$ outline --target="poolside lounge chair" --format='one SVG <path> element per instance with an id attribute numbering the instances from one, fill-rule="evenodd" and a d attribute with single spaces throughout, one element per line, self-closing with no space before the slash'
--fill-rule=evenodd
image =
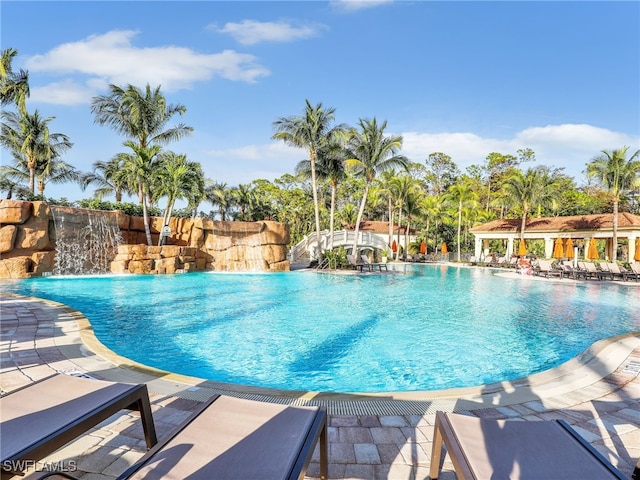
<path id="1" fill-rule="evenodd" d="M 593 262 L 578 262 L 578 267 L 580 268 L 582 276 L 587 279 L 594 278 L 599 280 L 603 279 L 602 271 L 598 270 Z"/>
<path id="2" fill-rule="evenodd" d="M 222 479 L 226 480 L 277 479 L 303 479 L 316 444 L 320 442 L 320 477 L 326 480 L 328 467 L 327 452 L 326 409 L 319 407 L 296 407 L 241 399 L 228 396 L 218 396 L 205 403 L 189 420 L 122 474 L 118 479 L 162 479 L 166 478 L 200 480 Z"/>
<path id="3" fill-rule="evenodd" d="M 362 272 L 364 271 L 364 268 L 367 268 L 370 272 L 371 268 L 372 267 L 368 264 L 362 263 L 363 262 L 358 262 L 355 256 L 353 255 L 349 255 L 349 253 L 346 257 L 349 263 L 349 266 L 358 270 Z"/>
<path id="4" fill-rule="evenodd" d="M 140 412 L 147 448 L 153 447 L 157 442 L 146 384 L 135 385 L 102 381 L 61 374 L 56 374 L 16 390 L 0 398 L 0 409 L 1 413 L 0 428 L 2 439 L 0 443 L 0 453 L 3 478 L 19 474 L 21 469 L 26 468 L 26 461 L 38 461 L 74 439 L 99 423 L 123 409 L 132 409 Z"/>
<path id="5" fill-rule="evenodd" d="M 384 268 L 384 270 L 388 270 L 388 267 L 386 263 L 372 263 L 366 255 L 361 255 L 362 264 L 369 265 L 370 270 L 374 268 L 378 268 L 381 272 Z"/>
<path id="6" fill-rule="evenodd" d="M 458 414 L 436 412 L 430 471 L 430 479 L 437 480 L 441 467 L 442 446 L 443 442 L 451 459 L 458 480 L 476 479 L 480 480 L 503 479 L 539 480 L 544 479 L 580 480 L 589 479 L 625 479 L 623 475 L 563 420 L 543 421 L 517 421 L 484 419 Z"/>
<path id="7" fill-rule="evenodd" d="M 611 273 L 613 279 L 621 279 L 626 282 L 630 278 L 635 279 L 639 278 L 635 272 L 631 272 L 624 269 L 614 262 L 605 262 L 604 264 Z"/>
<path id="8" fill-rule="evenodd" d="M 555 268 L 550 260 L 539 259 L 537 262 L 537 266 L 534 269 L 534 273 L 539 276 L 543 276 L 547 278 L 551 276 L 562 278 L 563 276 L 563 270 Z"/>

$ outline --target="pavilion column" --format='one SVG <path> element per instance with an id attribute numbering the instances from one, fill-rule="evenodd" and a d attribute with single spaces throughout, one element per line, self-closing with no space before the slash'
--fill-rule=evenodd
<path id="1" fill-rule="evenodd" d="M 476 261 L 479 261 L 481 257 L 482 249 L 482 240 L 479 236 L 475 236 L 474 243 L 474 255 L 476 259 Z"/>
<path id="2" fill-rule="evenodd" d="M 510 260 L 514 253 L 514 238 L 510 236 L 507 240 L 507 245 L 506 256 L 507 260 Z"/>
<path id="3" fill-rule="evenodd" d="M 550 237 L 544 237 L 545 247 L 545 258 L 551 258 L 553 254 L 554 240 Z"/>
<path id="4" fill-rule="evenodd" d="M 636 251 L 636 242 L 638 237 L 634 235 L 630 235 L 628 238 L 628 257 L 627 261 L 631 263 L 634 262 L 634 259 Z"/>

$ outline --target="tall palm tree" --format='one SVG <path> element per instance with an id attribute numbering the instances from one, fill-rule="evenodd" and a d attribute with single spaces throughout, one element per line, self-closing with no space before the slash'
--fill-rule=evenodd
<path id="1" fill-rule="evenodd" d="M 49 124 L 55 117 L 43 118 L 37 109 L 32 115 L 27 112 L 23 114 L 7 111 L 2 112 L 3 121 L 0 132 L 0 143 L 12 153 L 14 158 L 18 160 L 23 159 L 26 163 L 26 167 L 29 172 L 29 190 L 32 196 L 35 192 L 35 179 L 38 166 L 47 162 L 51 159 L 59 156 L 73 145 L 67 136 L 61 133 L 50 133 Z"/>
<path id="2" fill-rule="evenodd" d="M 143 170 L 152 166 L 155 157 L 160 151 L 152 147 L 169 144 L 191 134 L 194 128 L 180 123 L 170 128 L 166 127 L 172 117 L 177 114 L 183 116 L 187 108 L 180 104 L 174 105 L 168 104 L 158 85 L 153 91 L 148 83 L 144 90 L 129 84 L 126 89 L 112 84 L 109 95 L 98 96 L 93 98 L 91 104 L 91 110 L 97 124 L 111 127 L 114 131 L 127 139 L 124 145 L 132 148 L 138 157 L 135 163 L 145 160 L 150 163 Z M 145 196 L 150 193 L 150 177 L 144 178 L 134 175 L 134 181 L 143 182 L 136 186 L 140 194 Z M 149 232 L 148 218 L 145 214 L 145 231 Z M 150 232 L 147 236 L 148 245 L 152 245 Z M 146 197 L 143 202 L 143 212 L 146 212 Z"/>
<path id="3" fill-rule="evenodd" d="M 157 145 L 153 145 L 145 148 L 141 147 L 136 143 L 130 140 L 126 140 L 123 145 L 131 149 L 133 153 L 123 157 L 125 160 L 124 168 L 125 176 L 129 185 L 137 187 L 139 199 L 143 210 L 143 219 L 148 246 L 152 246 L 152 241 L 149 224 L 149 219 L 147 202 L 149 191 L 157 173 L 158 155 L 161 150 L 161 146 Z"/>
<path id="4" fill-rule="evenodd" d="M 402 216 L 404 212 L 404 206 L 409 196 L 415 193 L 418 187 L 418 181 L 409 175 L 403 175 L 392 178 L 390 182 L 390 188 L 392 196 L 395 202 L 395 206 L 398 211 L 397 245 L 400 245 L 400 235 L 402 220 Z M 399 259 L 400 252 L 400 248 L 398 248 L 396 254 L 396 260 Z"/>
<path id="5" fill-rule="evenodd" d="M 314 108 L 309 101 L 305 99 L 305 107 L 303 115 L 299 116 L 282 117 L 272 123 L 276 132 L 272 138 L 298 148 L 303 148 L 308 151 L 309 157 L 313 200 L 317 241 L 317 252 L 318 260 L 322 261 L 322 254 L 320 234 L 320 216 L 317 187 L 317 174 L 316 165 L 319 151 L 332 143 L 335 138 L 345 132 L 347 127 L 343 125 L 333 126 L 335 115 L 335 108 L 324 108 L 320 102 Z"/>
<path id="6" fill-rule="evenodd" d="M 435 228 L 434 229 L 437 233 L 438 221 L 440 218 L 442 210 L 443 201 L 441 196 L 429 195 L 421 198 L 419 202 L 420 211 L 426 221 L 425 234 L 425 241 L 428 248 L 429 242 L 431 220 L 433 219 Z M 434 234 L 434 248 L 437 248 L 437 239 Z"/>
<path id="7" fill-rule="evenodd" d="M 552 178 L 539 168 L 530 168 L 525 172 L 517 170 L 505 180 L 503 188 L 512 198 L 514 203 L 518 204 L 521 210 L 521 219 L 520 242 L 524 241 L 524 237 L 527 217 L 532 210 L 540 205 L 544 205 L 552 199 L 555 193 Z"/>
<path id="8" fill-rule="evenodd" d="M 219 215 L 220 221 L 226 221 L 226 215 L 232 200 L 231 189 L 223 182 L 210 182 L 205 188 L 205 199 L 210 202 L 213 206 L 217 206 Z"/>
<path id="9" fill-rule="evenodd" d="M 163 220 L 163 229 L 169 225 L 176 200 L 180 198 L 187 198 L 193 204 L 193 199 L 197 197 L 204 182 L 204 178 L 202 170 L 199 163 L 188 161 L 186 155 L 168 151 L 161 153 L 159 157 L 160 165 L 157 170 L 158 174 L 158 179 L 156 193 L 159 197 L 167 197 L 167 203 L 164 211 Z M 161 233 L 158 243 L 159 246 L 163 244 L 166 236 Z"/>
<path id="10" fill-rule="evenodd" d="M 234 202 L 239 210 L 238 217 L 241 221 L 248 221 L 252 220 L 253 211 L 253 207 L 256 201 L 254 193 L 250 184 L 239 184 L 232 192 L 232 197 Z"/>
<path id="11" fill-rule="evenodd" d="M 0 53 L 0 104 L 3 106 L 11 104 L 16 104 L 19 114 L 26 115 L 26 99 L 30 96 L 30 92 L 28 80 L 28 72 L 21 69 L 17 72 L 13 72 L 12 63 L 13 59 L 19 52 L 12 48 L 7 48 Z"/>
<path id="12" fill-rule="evenodd" d="M 355 174 L 365 180 L 365 186 L 355 226 L 355 232 L 353 248 L 353 254 L 357 255 L 359 228 L 365 209 L 369 189 L 376 176 L 381 172 L 398 167 L 406 168 L 409 159 L 398 153 L 402 146 L 402 136 L 385 136 L 384 132 L 387 126 L 386 120 L 379 126 L 375 117 L 371 120 L 359 119 L 359 130 L 353 130 L 347 144 L 347 157 L 346 164 L 354 169 Z"/>
<path id="13" fill-rule="evenodd" d="M 391 247 L 393 239 L 393 231 L 395 207 L 393 197 L 392 182 L 396 175 L 395 170 L 388 170 L 383 172 L 382 172 L 376 181 L 379 187 L 379 194 L 384 197 L 386 204 L 388 220 L 388 246 Z"/>
<path id="14" fill-rule="evenodd" d="M 616 262 L 617 256 L 617 245 L 618 215 L 619 203 L 622 195 L 631 189 L 640 187 L 640 150 L 638 150 L 627 159 L 628 146 L 621 149 L 608 151 L 603 149 L 600 154 L 594 157 L 587 165 L 587 173 L 588 177 L 597 179 L 609 192 L 612 196 L 613 208 L 613 243 L 612 260 Z"/>
<path id="15" fill-rule="evenodd" d="M 318 151 L 316 166 L 316 179 L 322 181 L 327 181 L 330 185 L 331 189 L 329 239 L 328 248 L 329 252 L 333 249 L 334 235 L 336 197 L 338 185 L 346 178 L 345 162 L 345 152 L 340 143 L 324 147 Z M 295 172 L 305 178 L 311 178 L 311 164 L 310 160 L 303 160 L 296 165 Z"/>
<path id="16" fill-rule="evenodd" d="M 120 153 L 111 158 L 109 161 L 97 161 L 93 163 L 93 171 L 82 176 L 81 183 L 82 190 L 85 190 L 88 185 L 93 184 L 97 185 L 94 195 L 97 199 L 102 199 L 105 195 L 114 194 L 116 202 L 121 202 L 123 193 L 132 194 L 133 192 L 127 185 L 124 173 L 124 165 L 128 154 Z"/>
<path id="17" fill-rule="evenodd" d="M 44 194 L 46 183 L 52 183 L 57 184 L 71 182 L 81 183 L 81 173 L 71 165 L 57 157 L 55 157 L 39 165 L 37 170 L 38 182 L 38 192 L 42 197 Z"/>
<path id="18" fill-rule="evenodd" d="M 460 182 L 449 187 L 445 195 L 445 199 L 452 204 L 456 206 L 457 210 L 457 261 L 461 261 L 461 238 L 462 216 L 464 208 L 475 208 L 478 204 L 478 193 L 473 189 L 469 183 Z"/>

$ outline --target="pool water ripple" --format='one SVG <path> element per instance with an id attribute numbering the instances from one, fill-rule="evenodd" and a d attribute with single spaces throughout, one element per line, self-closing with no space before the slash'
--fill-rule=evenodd
<path id="1" fill-rule="evenodd" d="M 395 275 L 365 276 L 323 275 L 307 272 L 244 275 L 200 273 L 159 276 L 119 276 L 63 278 L 52 277 L 0 283 L 0 290 L 56 300 L 82 312 L 89 319 L 98 338 L 110 349 L 135 361 L 161 369 L 222 382 L 281 389 L 338 392 L 383 392 L 428 390 L 479 385 L 497 381 L 511 380 L 552 368 L 572 358 L 599 339 L 640 329 L 640 297 L 638 290 L 602 282 L 557 283 L 494 276 L 490 270 L 430 265 L 406 265 Z"/>

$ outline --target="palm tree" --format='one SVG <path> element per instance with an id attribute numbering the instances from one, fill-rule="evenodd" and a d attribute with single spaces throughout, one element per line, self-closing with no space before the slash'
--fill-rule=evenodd
<path id="1" fill-rule="evenodd" d="M 337 187 L 346 177 L 345 162 L 345 153 L 340 143 L 335 144 L 318 150 L 316 168 L 316 176 L 317 180 L 328 181 L 331 188 L 329 237 L 328 251 L 333 250 L 336 199 Z M 305 178 L 311 178 L 311 162 L 308 160 L 303 160 L 296 165 L 295 172 Z"/>
<path id="2" fill-rule="evenodd" d="M 198 195 L 204 184 L 204 178 L 202 170 L 199 163 L 188 161 L 186 155 L 179 155 L 173 152 L 164 152 L 159 155 L 160 166 L 157 170 L 158 174 L 158 179 L 156 193 L 159 197 L 167 196 L 167 203 L 164 211 L 163 220 L 163 229 L 168 226 L 172 215 L 175 203 L 178 198 L 187 198 L 191 204 Z M 158 243 L 159 246 L 163 244 L 166 237 L 161 231 L 161 233 Z"/>
<path id="3" fill-rule="evenodd" d="M 81 186 L 84 191 L 89 184 L 97 184 L 98 188 L 94 192 L 94 196 L 101 200 L 105 195 L 114 194 L 116 202 L 121 202 L 123 193 L 131 194 L 133 193 L 126 182 L 126 177 L 124 174 L 124 167 L 128 154 L 121 153 L 116 155 L 106 162 L 102 161 L 97 161 L 93 163 L 93 172 L 83 174 L 81 181 Z"/>
<path id="4" fill-rule="evenodd" d="M 0 144 L 12 152 L 14 159 L 25 162 L 29 175 L 29 190 L 32 196 L 35 192 L 35 179 L 38 166 L 47 162 L 59 156 L 73 145 L 65 134 L 57 133 L 50 133 L 48 123 L 56 117 L 42 118 L 37 109 L 33 114 L 26 113 L 22 114 L 6 111 L 2 112 L 2 118 L 6 121 L 2 123 L 0 134 Z"/>
<path id="5" fill-rule="evenodd" d="M 222 182 L 210 182 L 205 188 L 204 195 L 206 200 L 210 202 L 213 206 L 217 206 L 219 215 L 220 221 L 226 221 L 226 214 L 232 200 L 231 189 L 227 187 L 227 184 Z"/>
<path id="6" fill-rule="evenodd" d="M 554 195 L 553 183 L 551 177 L 539 168 L 529 168 L 524 174 L 521 170 L 517 170 L 504 181 L 504 189 L 512 198 L 514 202 L 518 204 L 521 210 L 521 221 L 520 242 L 524 241 L 524 236 L 527 217 L 530 212 L 539 205 L 543 205 L 550 201 Z"/>
<path id="7" fill-rule="evenodd" d="M 398 211 L 397 245 L 400 245 L 400 233 L 402 221 L 402 215 L 404 211 L 404 204 L 410 195 L 416 192 L 418 183 L 414 178 L 408 175 L 401 175 L 403 176 L 394 177 L 390 182 L 390 186 L 391 194 L 395 202 L 395 206 Z M 396 254 L 396 260 L 399 259 L 400 252 L 400 248 L 398 248 Z M 405 238 L 406 236 L 406 230 L 405 232 Z"/>
<path id="8" fill-rule="evenodd" d="M 127 140 L 124 144 L 134 150 L 138 158 L 134 161 L 134 170 L 149 170 L 159 150 L 151 147 L 163 145 L 176 141 L 191 133 L 193 128 L 180 123 L 170 128 L 166 128 L 168 123 L 175 114 L 184 115 L 187 108 L 180 104 L 174 105 L 168 104 L 158 85 L 153 91 L 148 83 L 144 91 L 130 84 L 125 88 L 111 84 L 109 95 L 98 96 L 93 98 L 91 104 L 91 111 L 95 117 L 95 122 L 100 125 L 107 125 L 119 134 L 123 135 Z M 136 187 L 140 195 L 148 196 L 151 183 L 149 177 L 144 178 L 134 174 L 133 180 L 140 183 Z M 149 233 L 148 216 L 144 215 L 145 231 Z M 149 165 L 143 168 L 139 165 L 140 161 L 148 161 Z M 143 212 L 146 212 L 146 199 L 141 199 L 143 206 Z M 152 245 L 150 232 L 147 236 L 148 245 Z"/>
<path id="9" fill-rule="evenodd" d="M 76 182 L 80 183 L 81 179 L 81 174 L 73 166 L 62 160 L 56 157 L 50 159 L 45 163 L 38 165 L 38 192 L 40 196 L 44 196 L 45 187 L 47 183 L 52 183 L 57 184 L 71 182 Z"/>
<path id="10" fill-rule="evenodd" d="M 10 47 L 1 52 L 0 57 L 0 104 L 3 106 L 11 104 L 15 104 L 22 115 L 26 114 L 26 100 L 30 94 L 28 79 L 28 72 L 22 70 L 14 72 L 12 66 L 12 60 L 19 52 Z"/>
<path id="11" fill-rule="evenodd" d="M 626 158 L 629 147 L 626 146 L 621 149 L 608 151 L 603 149 L 600 154 L 594 157 L 587 165 L 587 173 L 588 177 L 597 179 L 608 191 L 612 195 L 613 209 L 613 242 L 612 261 L 616 262 L 617 257 L 617 245 L 618 215 L 619 203 L 622 195 L 631 189 L 640 187 L 640 150 L 632 154 L 630 158 Z"/>
<path id="12" fill-rule="evenodd" d="M 316 164 L 319 151 L 334 142 L 335 138 L 341 135 L 348 128 L 344 125 L 332 126 L 335 116 L 335 108 L 324 109 L 322 103 L 312 106 L 309 100 L 305 100 L 305 109 L 302 116 L 293 116 L 281 118 L 272 123 L 276 133 L 271 138 L 281 140 L 286 144 L 299 148 L 304 148 L 308 150 L 309 156 L 311 179 L 317 241 L 317 254 L 319 262 L 323 261 L 320 235 L 320 217 L 317 187 L 317 175 Z"/>
<path id="13" fill-rule="evenodd" d="M 464 208 L 475 208 L 478 204 L 478 193 L 473 189 L 469 183 L 460 182 L 449 187 L 445 195 L 445 199 L 457 207 L 457 261 L 461 261 L 461 236 L 462 216 Z"/>
<path id="14" fill-rule="evenodd" d="M 393 239 L 393 234 L 394 214 L 395 210 L 393 201 L 392 182 L 396 175 L 395 170 L 388 170 L 381 173 L 377 181 L 379 188 L 379 194 L 383 196 L 387 204 L 388 228 L 388 246 L 391 247 Z"/>
<path id="15" fill-rule="evenodd" d="M 122 157 L 125 161 L 124 168 L 124 174 L 128 184 L 137 188 L 139 199 L 143 209 L 143 218 L 147 242 L 150 247 L 152 245 L 152 241 L 149 224 L 149 218 L 147 204 L 149 190 L 156 175 L 157 170 L 158 156 L 161 150 L 160 145 L 154 145 L 144 148 L 132 141 L 126 140 L 123 145 L 131 149 L 134 153 Z"/>
<path id="16" fill-rule="evenodd" d="M 253 220 L 253 209 L 256 199 L 254 193 L 250 184 L 239 184 L 232 192 L 232 198 L 239 210 L 238 217 L 241 221 L 248 221 Z"/>
<path id="17" fill-rule="evenodd" d="M 408 160 L 405 156 L 397 154 L 402 146 L 402 136 L 383 136 L 387 125 L 385 120 L 380 126 L 374 117 L 372 120 L 359 119 L 360 131 L 353 130 L 347 144 L 347 157 L 346 164 L 354 169 L 356 175 L 365 180 L 365 186 L 356 222 L 353 249 L 353 254 L 357 255 L 359 228 L 365 209 L 369 189 L 378 173 L 398 167 L 406 168 Z"/>

